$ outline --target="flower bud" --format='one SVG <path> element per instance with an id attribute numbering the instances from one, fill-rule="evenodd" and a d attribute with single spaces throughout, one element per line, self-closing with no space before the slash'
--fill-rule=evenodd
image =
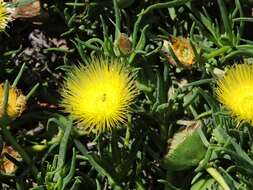
<path id="1" fill-rule="evenodd" d="M 26 99 L 25 97 L 19 89 L 10 86 L 9 91 L 9 95 L 7 109 L 7 114 L 10 119 L 14 119 L 20 116 L 24 110 L 26 106 Z M 0 120 L 3 116 L 3 103 L 4 89 L 4 85 L 2 82 L 0 85 Z"/>
<path id="2" fill-rule="evenodd" d="M 121 33 L 119 37 L 118 42 L 117 41 L 119 49 L 123 55 L 127 55 L 131 53 L 132 49 L 132 43 L 126 34 L 122 33 Z"/>
<path id="3" fill-rule="evenodd" d="M 6 158 L 5 154 L 8 154 L 17 160 L 21 160 L 21 158 L 17 151 L 14 150 L 11 146 L 5 145 L 4 146 L 2 153 L 0 155 L 0 173 L 7 174 L 12 174 L 17 170 L 17 166 L 12 162 L 8 159 Z"/>
<path id="4" fill-rule="evenodd" d="M 171 140 L 168 147 L 168 152 L 165 156 L 163 162 L 166 168 L 176 171 L 185 170 L 198 165 L 200 161 L 204 158 L 206 151 L 207 150 L 202 141 L 197 130 L 202 125 L 198 122 L 190 126 L 175 134 Z"/>
<path id="5" fill-rule="evenodd" d="M 195 55 L 192 47 L 190 43 L 189 39 L 182 37 L 172 37 L 171 35 L 170 40 L 171 47 L 175 55 L 182 65 L 187 67 L 192 66 L 195 62 Z M 169 48 L 169 42 L 165 40 L 164 42 L 163 49 L 164 52 L 167 57 L 169 62 L 174 65 L 175 65 L 176 61 L 173 59 L 168 50 Z"/>

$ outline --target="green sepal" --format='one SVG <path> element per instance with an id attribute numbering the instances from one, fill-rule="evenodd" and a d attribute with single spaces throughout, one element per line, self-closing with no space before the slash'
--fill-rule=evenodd
<path id="1" fill-rule="evenodd" d="M 214 189 L 221 190 L 221 188 L 215 180 L 216 179 L 210 178 L 203 178 L 197 181 L 197 182 L 193 184 L 190 190 L 207 190 L 211 189 L 209 190 L 216 188 Z"/>
<path id="2" fill-rule="evenodd" d="M 169 148 L 168 152 L 163 160 L 163 163 L 166 168 L 170 170 L 177 171 L 185 170 L 198 165 L 199 163 L 204 157 L 206 153 L 207 149 L 203 143 L 199 135 L 198 131 L 198 127 L 193 126 L 195 128 L 189 127 L 175 134 L 172 140 L 171 146 Z"/>

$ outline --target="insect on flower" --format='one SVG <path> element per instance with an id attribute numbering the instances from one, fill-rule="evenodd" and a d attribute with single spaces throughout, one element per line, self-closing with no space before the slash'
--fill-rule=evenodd
<path id="1" fill-rule="evenodd" d="M 127 115 L 130 113 L 130 106 L 134 101 L 138 93 L 135 83 L 135 75 L 130 73 L 125 65 L 117 59 L 101 58 L 96 58 L 89 61 L 89 63 L 85 66 L 74 67 L 66 79 L 62 92 L 62 97 L 61 106 L 64 107 L 66 112 L 70 113 L 72 117 L 76 120 L 79 127 L 81 126 L 85 131 L 99 133 L 105 131 L 109 131 L 121 124 L 126 122 Z"/>

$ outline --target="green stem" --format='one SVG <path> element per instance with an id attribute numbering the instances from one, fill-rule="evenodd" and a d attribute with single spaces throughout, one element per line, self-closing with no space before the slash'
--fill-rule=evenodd
<path id="1" fill-rule="evenodd" d="M 194 89 L 193 88 L 193 92 L 191 97 L 183 103 L 183 108 L 186 108 L 194 102 L 194 101 L 198 96 L 198 90 Z"/>
<path id="2" fill-rule="evenodd" d="M 175 1 L 171 1 L 162 3 L 158 3 L 151 5 L 148 7 L 137 16 L 142 15 L 143 15 L 148 13 L 156 9 L 167 8 L 179 6 L 186 4 L 186 3 L 191 0 L 173 0 Z"/>
<path id="3" fill-rule="evenodd" d="M 231 49 L 231 46 L 225 46 L 221 48 L 213 51 L 210 53 L 203 56 L 208 60 L 215 57 L 219 56 L 224 53 Z"/>
<path id="4" fill-rule="evenodd" d="M 240 21 L 249 22 L 253 22 L 253 18 L 251 17 L 240 17 L 232 19 L 233 22 L 242 22 Z"/>
<path id="5" fill-rule="evenodd" d="M 220 11 L 222 20 L 223 20 L 224 27 L 225 31 L 228 36 L 230 40 L 230 42 L 233 42 L 233 37 L 232 30 L 231 21 L 228 15 L 229 15 L 225 4 L 224 0 L 218 0 L 218 4 Z"/>
<path id="6" fill-rule="evenodd" d="M 62 169 L 64 167 L 65 159 L 66 161 L 67 150 L 68 142 L 71 134 L 72 126 L 72 120 L 71 120 L 67 122 L 65 127 L 64 134 L 61 140 L 57 162 L 57 172 L 56 172 L 54 177 L 54 181 L 58 181 L 61 177 Z"/>
<path id="7" fill-rule="evenodd" d="M 8 80 L 6 80 L 4 86 L 4 95 L 2 100 L 3 104 L 2 110 L 3 114 L 3 117 L 7 115 L 8 104 L 9 94 L 9 84 Z"/>
<path id="8" fill-rule="evenodd" d="M 137 34 L 139 30 L 140 24 L 142 19 L 142 15 L 141 15 L 139 16 L 138 17 L 138 18 L 134 25 L 134 28 L 132 38 L 132 42 L 134 49 L 136 47 L 137 39 Z"/>
<path id="9" fill-rule="evenodd" d="M 39 86 L 41 84 L 37 83 L 26 96 L 26 100 L 28 100 L 33 94 Z"/>
<path id="10" fill-rule="evenodd" d="M 115 40 L 117 40 L 119 36 L 119 34 L 121 27 L 121 18 L 120 11 L 118 7 L 117 0 L 113 0 L 113 4 L 114 8 L 115 16 L 116 27 L 115 32 Z"/>
<path id="11" fill-rule="evenodd" d="M 86 157 L 91 165 L 92 166 L 102 175 L 107 177 L 109 182 L 114 188 L 114 189 L 118 189 L 122 190 L 124 188 L 121 188 L 117 179 L 115 179 L 116 177 L 112 175 L 111 170 L 106 169 L 105 167 L 97 157 L 93 156 L 93 154 L 90 154 L 86 148 L 79 140 L 75 139 L 73 140 L 75 145 L 82 155 Z"/>
<path id="12" fill-rule="evenodd" d="M 19 72 L 12 85 L 12 87 L 16 87 L 24 71 L 25 67 L 25 63 L 24 63 L 21 68 Z"/>
<path id="13" fill-rule="evenodd" d="M 126 131 L 124 142 L 125 147 L 128 147 L 129 143 L 130 136 L 130 132 L 132 124 L 132 119 L 131 115 L 128 115 L 128 121 Z"/>
<path id="14" fill-rule="evenodd" d="M 198 115 L 198 116 L 194 119 L 199 120 L 202 118 L 206 117 L 210 115 L 212 115 L 213 111 L 211 110 L 209 111 L 207 111 Z"/>
<path id="15" fill-rule="evenodd" d="M 224 179 L 218 171 L 214 168 L 210 168 L 212 167 L 206 169 L 206 171 L 218 182 L 223 189 L 224 190 L 230 190 L 230 188 L 227 184 Z"/>

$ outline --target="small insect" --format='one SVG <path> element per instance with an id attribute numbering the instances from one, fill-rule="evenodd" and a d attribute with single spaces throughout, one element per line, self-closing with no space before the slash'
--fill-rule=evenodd
<path id="1" fill-rule="evenodd" d="M 104 93 L 102 97 L 102 102 L 105 102 L 106 100 L 106 93 Z"/>

